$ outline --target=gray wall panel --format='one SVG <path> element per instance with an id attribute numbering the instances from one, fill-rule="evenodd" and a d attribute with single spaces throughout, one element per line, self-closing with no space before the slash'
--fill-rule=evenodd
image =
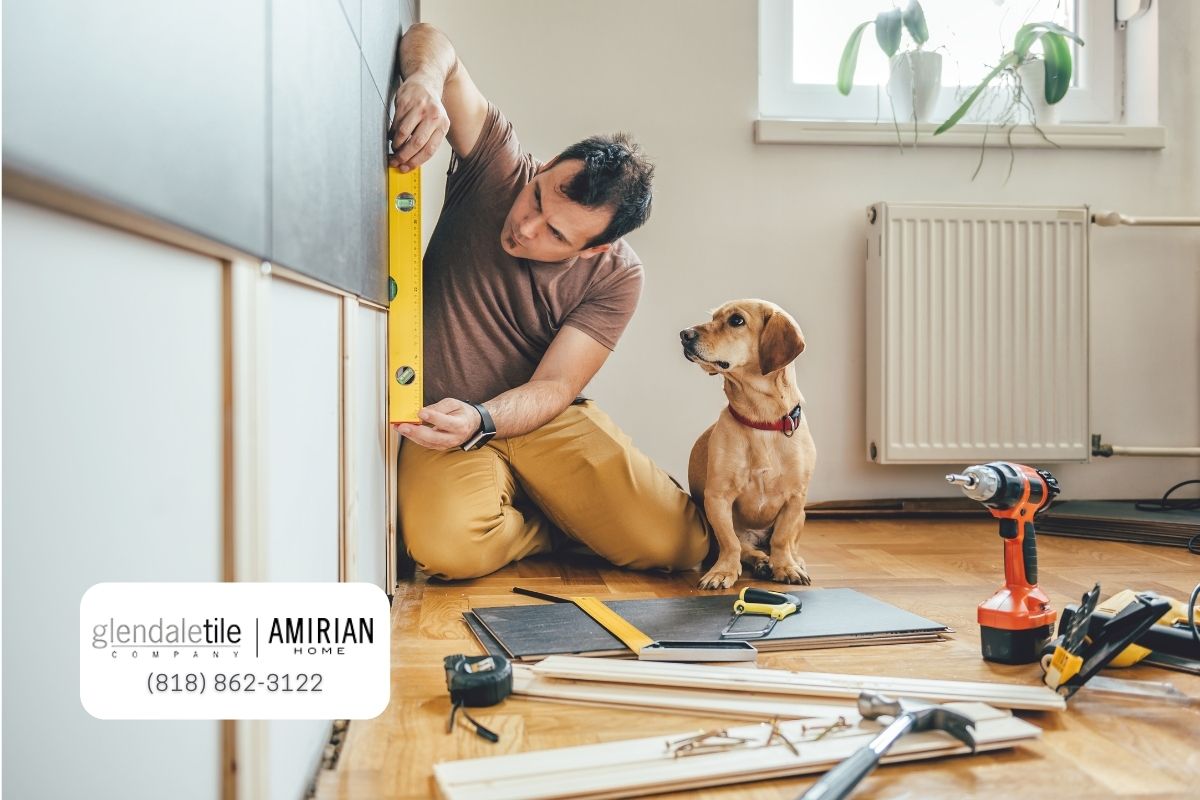
<path id="1" fill-rule="evenodd" d="M 387 187 L 386 162 L 388 147 L 386 138 L 387 122 L 385 106 L 378 96 L 364 60 L 361 65 L 362 109 L 361 189 L 362 195 L 362 258 L 368 268 L 364 276 L 367 281 L 368 296 L 386 303 L 388 262 L 387 245 Z"/>
<path id="2" fill-rule="evenodd" d="M 274 5 L 272 17 L 272 219 L 273 259 L 279 263 L 322 278 L 358 293 L 366 294 L 366 279 L 361 273 L 361 159 L 359 50 L 337 0 L 293 0 Z"/>
<path id="3" fill-rule="evenodd" d="M 361 0 L 339 0 L 348 18 L 356 40 L 361 44 Z"/>
<path id="4" fill-rule="evenodd" d="M 162 219 L 373 300 L 386 303 L 385 215 L 365 208 L 363 199 L 383 193 L 384 102 L 399 31 L 417 19 L 414 0 L 116 0 L 86 4 L 73 0 L 7 0 L 4 9 L 3 46 L 4 165 L 143 214 Z"/>
<path id="5" fill-rule="evenodd" d="M 416 14 L 412 4 L 399 0 L 362 0 L 362 51 L 381 98 L 386 96 L 402 20 L 405 27 L 416 21 Z"/>
<path id="6" fill-rule="evenodd" d="M 5 0 L 3 15 L 4 162 L 165 219 L 258 255 L 267 247 L 266 0 L 111 0 L 99 4 L 69 0 Z"/>

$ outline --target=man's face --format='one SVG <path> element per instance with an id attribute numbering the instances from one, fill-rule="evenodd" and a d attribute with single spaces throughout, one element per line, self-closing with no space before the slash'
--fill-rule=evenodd
<path id="1" fill-rule="evenodd" d="M 611 220 L 613 210 L 606 208 L 589 208 L 568 199 L 561 189 L 583 166 L 579 160 L 571 160 L 546 164 L 521 191 L 505 219 L 500 236 L 501 247 L 511 256 L 544 262 L 559 262 L 575 256 L 590 256 L 609 249 L 609 244 L 584 249 L 586 244 L 605 230 Z"/>

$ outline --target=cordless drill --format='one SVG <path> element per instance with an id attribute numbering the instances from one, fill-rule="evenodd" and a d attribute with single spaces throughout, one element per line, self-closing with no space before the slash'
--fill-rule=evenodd
<path id="1" fill-rule="evenodd" d="M 999 533 L 1004 542 L 1005 586 L 978 607 L 977 617 L 981 627 L 982 653 L 985 660 L 1010 664 L 1024 664 L 1039 661 L 1043 647 L 1049 639 L 1057 614 L 1049 606 L 1049 599 L 1037 584 L 1037 552 L 1033 519 L 1060 491 L 1057 481 L 1049 472 L 1010 462 L 998 461 L 969 467 L 960 474 L 946 475 L 947 482 L 959 485 L 967 496 L 982 503 L 999 521 Z"/>

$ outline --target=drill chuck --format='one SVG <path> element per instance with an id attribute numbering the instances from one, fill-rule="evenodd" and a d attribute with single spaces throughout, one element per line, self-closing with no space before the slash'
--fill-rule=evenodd
<path id="1" fill-rule="evenodd" d="M 993 469 L 984 465 L 975 465 L 967 468 L 960 474 L 950 474 L 946 475 L 947 482 L 960 486 L 965 494 L 970 498 L 979 502 L 987 502 L 996 496 L 1000 488 L 1000 479 L 998 473 Z"/>

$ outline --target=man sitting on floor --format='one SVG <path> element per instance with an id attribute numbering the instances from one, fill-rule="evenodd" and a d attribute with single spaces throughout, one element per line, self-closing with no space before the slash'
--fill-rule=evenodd
<path id="1" fill-rule="evenodd" d="M 611 353 L 637 305 L 644 275 L 638 257 L 621 237 L 643 224 L 650 214 L 652 167 L 625 135 L 586 138 L 544 164 L 521 150 L 510 123 L 477 89 L 447 38 L 433 27 L 422 23 L 407 30 L 399 48 L 403 82 L 395 95 L 391 164 L 405 170 L 427 162 L 445 137 L 453 149 L 444 205 L 424 258 L 426 394 L 440 400 L 420 410 L 421 424 L 402 424 L 399 482 L 401 527 L 410 555 L 430 575 L 453 579 L 483 576 L 513 561 L 549 550 L 571 538 L 619 566 L 680 570 L 695 567 L 708 552 L 709 538 L 702 515 L 687 493 L 642 453 L 594 402 L 578 396 Z"/>

